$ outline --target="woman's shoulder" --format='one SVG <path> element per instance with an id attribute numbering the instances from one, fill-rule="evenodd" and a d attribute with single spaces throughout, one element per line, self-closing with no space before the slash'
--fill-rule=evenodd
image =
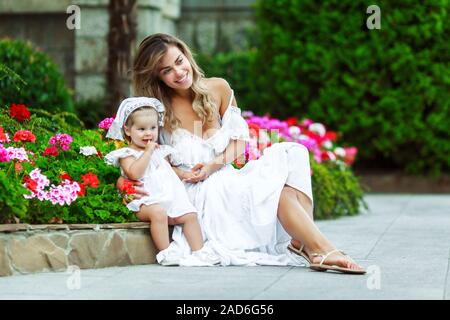
<path id="1" fill-rule="evenodd" d="M 205 83 L 209 90 L 215 91 L 219 91 L 223 93 L 228 92 L 232 89 L 231 88 L 229 84 L 225 79 L 217 77 L 212 77 L 210 78 L 205 78 Z"/>
<path id="2" fill-rule="evenodd" d="M 219 111 L 222 116 L 228 106 L 230 99 L 232 90 L 229 84 L 225 79 L 221 78 L 207 78 L 206 81 L 207 88 L 212 92 L 214 97 L 219 103 Z"/>

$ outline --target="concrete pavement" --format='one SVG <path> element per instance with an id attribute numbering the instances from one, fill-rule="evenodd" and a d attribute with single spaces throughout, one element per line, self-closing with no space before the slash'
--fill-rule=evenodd
<path id="1" fill-rule="evenodd" d="M 32 274 L 0 278 L 0 299 L 181 299 L 256 300 L 301 299 L 450 299 L 450 195 L 424 195 L 369 194 L 365 197 L 371 210 L 354 217 L 348 217 L 317 223 L 322 232 L 339 248 L 343 249 L 369 271 L 367 275 L 359 276 L 344 275 L 330 272 L 323 273 L 300 267 L 229 267 L 199 268 L 165 267 L 149 265 L 83 270 L 68 272 Z"/>

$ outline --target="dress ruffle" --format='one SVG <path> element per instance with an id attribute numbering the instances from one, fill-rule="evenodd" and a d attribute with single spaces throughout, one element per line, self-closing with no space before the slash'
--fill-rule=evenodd
<path id="1" fill-rule="evenodd" d="M 246 121 L 242 118 L 241 114 L 241 110 L 237 107 L 230 105 L 227 109 L 223 116 L 221 123 L 221 128 L 211 137 L 204 142 L 214 149 L 214 151 L 217 155 L 223 152 L 229 144 L 231 140 L 238 140 L 249 141 L 249 130 Z"/>

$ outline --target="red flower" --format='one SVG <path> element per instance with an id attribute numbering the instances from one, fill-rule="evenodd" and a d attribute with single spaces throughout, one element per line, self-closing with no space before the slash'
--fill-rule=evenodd
<path id="1" fill-rule="evenodd" d="M 98 150 L 97 153 L 97 158 L 98 156 L 101 160 L 103 157 L 102 153 Z"/>
<path id="2" fill-rule="evenodd" d="M 15 163 L 15 171 L 18 173 L 20 173 L 23 169 L 22 165 L 20 163 L 16 162 Z"/>
<path id="3" fill-rule="evenodd" d="M 251 123 L 249 124 L 248 125 L 250 133 L 250 136 L 254 136 L 259 137 L 259 132 L 260 128 L 257 124 Z"/>
<path id="4" fill-rule="evenodd" d="M 21 104 L 20 105 L 12 104 L 10 108 L 10 116 L 16 119 L 21 122 L 30 119 L 30 113 L 27 109 L 25 105 Z"/>
<path id="5" fill-rule="evenodd" d="M 9 138 L 7 134 L 4 131 L 3 127 L 0 127 L 0 142 L 9 142 Z"/>
<path id="6" fill-rule="evenodd" d="M 14 135 L 13 140 L 16 142 L 20 141 L 27 142 L 27 141 L 32 142 L 34 143 L 36 140 L 36 138 L 34 134 L 31 133 L 33 132 L 26 130 L 18 130 Z"/>
<path id="7" fill-rule="evenodd" d="M 77 195 L 80 197 L 85 195 L 86 194 L 86 190 L 84 185 L 78 182 L 76 182 L 79 186 L 80 187 L 80 191 L 77 192 Z"/>
<path id="8" fill-rule="evenodd" d="M 298 119 L 295 117 L 291 117 L 286 120 L 286 121 L 289 127 L 296 125 L 298 125 Z"/>
<path id="9" fill-rule="evenodd" d="M 100 182 L 99 181 L 96 175 L 92 173 L 88 173 L 84 175 L 81 175 L 81 177 L 85 186 L 89 186 L 93 188 L 97 188 Z"/>
<path id="10" fill-rule="evenodd" d="M 120 185 L 119 190 L 123 191 L 124 192 L 129 195 L 133 194 L 135 193 L 135 189 L 133 184 L 134 183 L 129 180 L 125 180 L 121 186 Z"/>
<path id="11" fill-rule="evenodd" d="M 37 182 L 29 177 L 24 177 L 23 180 L 25 183 L 27 188 L 34 193 L 38 192 L 36 190 L 36 189 L 38 185 Z"/>
<path id="12" fill-rule="evenodd" d="M 56 157 L 58 154 L 58 152 L 56 146 L 51 146 L 53 147 L 47 147 L 44 152 L 43 155 L 44 156 L 49 156 L 47 155 L 54 156 Z"/>
<path id="13" fill-rule="evenodd" d="M 325 140 L 330 139 L 328 140 L 335 141 L 337 140 L 337 136 L 336 132 L 331 131 L 327 131 L 329 132 L 326 132 L 325 136 Z"/>
<path id="14" fill-rule="evenodd" d="M 64 181 L 62 180 L 67 180 L 72 181 L 72 179 L 68 173 L 65 173 L 61 175 L 61 180 Z"/>

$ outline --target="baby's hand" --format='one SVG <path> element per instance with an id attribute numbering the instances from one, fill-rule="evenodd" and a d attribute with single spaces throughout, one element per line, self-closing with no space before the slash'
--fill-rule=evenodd
<path id="1" fill-rule="evenodd" d="M 195 174 L 193 172 L 189 171 L 183 171 L 181 178 L 182 181 L 186 181 L 190 180 L 190 179 L 195 177 Z"/>
<path id="2" fill-rule="evenodd" d="M 149 151 L 153 152 L 155 149 L 159 147 L 159 145 L 155 142 L 152 141 L 148 142 L 146 146 L 145 151 Z"/>

